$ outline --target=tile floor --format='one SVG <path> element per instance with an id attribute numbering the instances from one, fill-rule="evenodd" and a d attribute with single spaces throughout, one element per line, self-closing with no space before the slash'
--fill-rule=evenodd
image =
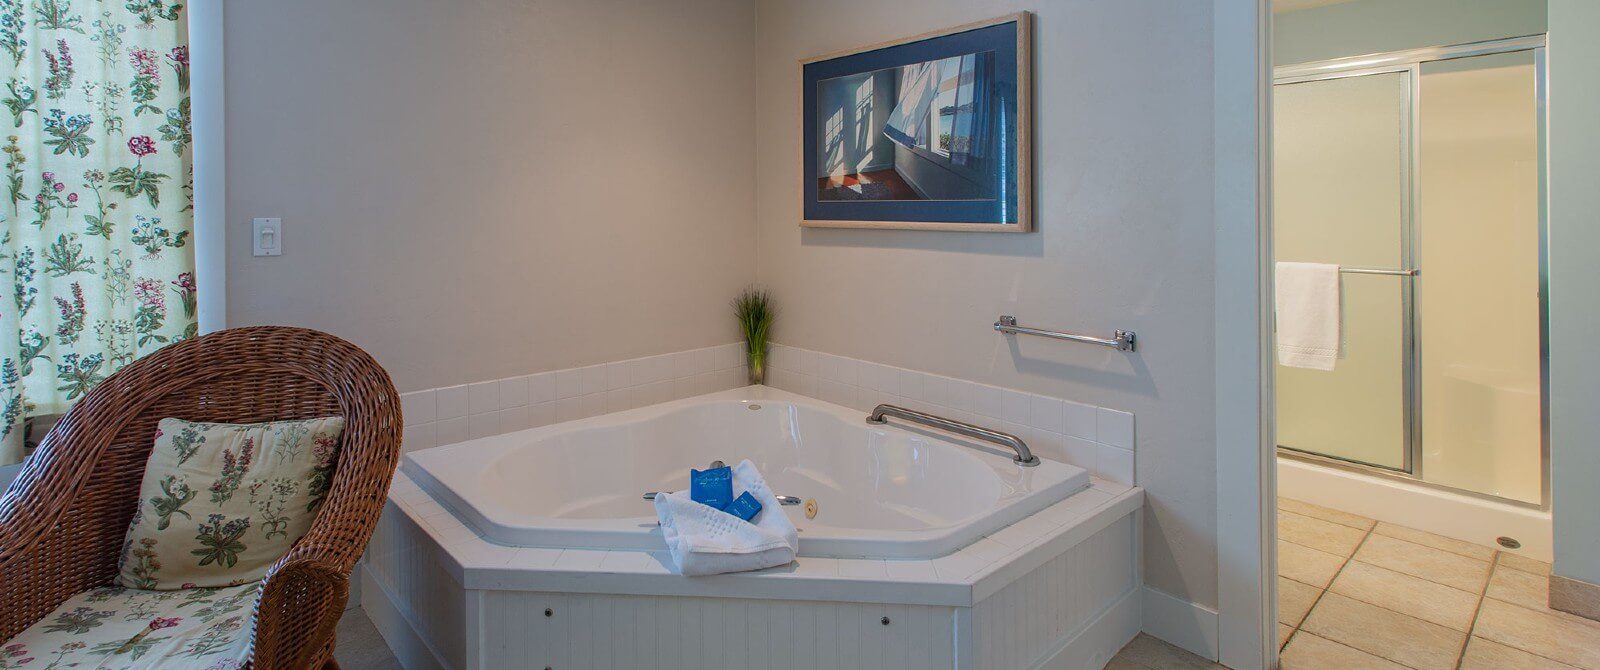
<path id="1" fill-rule="evenodd" d="M 1214 663 L 1161 640 L 1145 634 L 1139 634 L 1118 653 L 1108 664 L 1105 670 L 1225 670 L 1225 666 Z"/>
<path id="2" fill-rule="evenodd" d="M 1522 669 L 1600 670 L 1600 623 L 1546 608 L 1548 564 L 1501 551 L 1289 499 L 1279 499 L 1279 640 L 1284 670 L 1351 668 L 1434 670 Z"/>
<path id="3" fill-rule="evenodd" d="M 369 618 L 361 608 L 352 608 L 345 611 L 337 626 L 336 634 L 335 658 L 342 670 L 402 670 L 403 668 Z"/>

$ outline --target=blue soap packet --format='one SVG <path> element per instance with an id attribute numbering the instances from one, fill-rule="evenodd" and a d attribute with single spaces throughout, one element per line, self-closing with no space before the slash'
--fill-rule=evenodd
<path id="1" fill-rule="evenodd" d="M 690 484 L 690 498 L 696 502 L 721 510 L 726 509 L 733 499 L 731 475 L 731 466 L 702 471 L 691 469 Z"/>
<path id="2" fill-rule="evenodd" d="M 724 511 L 749 522 L 760 513 L 763 507 L 761 503 L 747 491 L 742 493 L 728 505 Z"/>

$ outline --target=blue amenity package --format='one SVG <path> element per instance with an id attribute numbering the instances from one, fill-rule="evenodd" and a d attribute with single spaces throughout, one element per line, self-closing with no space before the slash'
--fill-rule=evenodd
<path id="1" fill-rule="evenodd" d="M 691 469 L 690 484 L 690 496 L 692 500 L 719 510 L 725 510 L 733 499 L 731 475 L 731 466 L 702 471 Z"/>
<path id="2" fill-rule="evenodd" d="M 730 503 L 724 511 L 749 522 L 761 512 L 763 506 L 756 498 L 746 491 Z"/>

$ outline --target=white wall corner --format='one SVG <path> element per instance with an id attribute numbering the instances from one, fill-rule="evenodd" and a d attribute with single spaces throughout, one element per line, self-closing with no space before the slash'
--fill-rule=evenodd
<path id="1" fill-rule="evenodd" d="M 1556 243 L 1548 244 L 1549 322 L 1548 409 L 1554 537 L 1553 574 L 1590 583 L 1600 583 L 1600 491 L 1594 484 L 1600 477 L 1600 415 L 1593 411 L 1594 398 L 1600 394 L 1600 352 L 1593 344 L 1594 334 L 1600 331 L 1600 294 L 1593 289 L 1600 284 L 1600 226 L 1594 225 L 1594 212 L 1600 208 L 1600 193 L 1593 188 L 1594 175 L 1600 171 L 1600 138 L 1593 121 L 1600 112 L 1600 4 L 1589 0 L 1551 0 L 1548 5 L 1550 94 L 1548 101 L 1548 236 Z"/>
<path id="2" fill-rule="evenodd" d="M 190 39 L 193 173 L 194 185 L 194 249 L 196 268 L 199 332 L 207 333 L 226 328 L 226 227 L 227 219 L 225 127 L 224 42 L 223 2 L 192 2 L 189 8 Z"/>
<path id="3" fill-rule="evenodd" d="M 1145 585 L 1142 596 L 1143 626 L 1144 632 L 1209 660 L 1216 661 L 1219 657 L 1219 616 L 1216 610 L 1183 599 Z"/>
<path id="4" fill-rule="evenodd" d="M 361 605 L 362 590 L 359 586 L 361 582 L 361 575 L 364 565 L 358 561 L 353 567 L 348 583 L 350 584 L 345 610 L 358 609 Z"/>
<path id="5" fill-rule="evenodd" d="M 1262 670 L 1276 665 L 1273 545 L 1274 505 L 1267 503 L 1275 489 L 1269 344 L 1271 275 L 1266 271 L 1270 253 L 1270 125 L 1271 29 L 1269 0 L 1215 0 L 1213 7 L 1213 146 L 1214 176 L 1215 424 L 1217 527 L 1217 610 L 1210 625 L 1192 623 L 1211 610 L 1197 607 L 1185 617 L 1178 601 L 1156 591 L 1146 602 L 1146 631 L 1239 670 Z"/>

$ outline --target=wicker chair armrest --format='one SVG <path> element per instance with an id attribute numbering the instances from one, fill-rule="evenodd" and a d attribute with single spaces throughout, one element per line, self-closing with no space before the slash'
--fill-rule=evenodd
<path id="1" fill-rule="evenodd" d="M 319 668 L 331 651 L 335 630 L 348 599 L 351 572 L 363 553 L 381 513 L 388 486 L 398 463 L 399 414 L 378 426 L 348 426 L 345 439 L 357 447 L 342 454 L 328 498 L 324 500 L 310 529 L 267 573 L 257 605 L 251 668 Z"/>
<path id="2" fill-rule="evenodd" d="M 318 667 L 323 659 L 318 657 L 330 648 L 338 621 L 343 612 L 349 594 L 349 570 L 343 568 L 316 549 L 300 545 L 278 562 L 268 573 L 263 582 L 256 606 L 251 667 L 256 670 L 291 669 Z"/>

